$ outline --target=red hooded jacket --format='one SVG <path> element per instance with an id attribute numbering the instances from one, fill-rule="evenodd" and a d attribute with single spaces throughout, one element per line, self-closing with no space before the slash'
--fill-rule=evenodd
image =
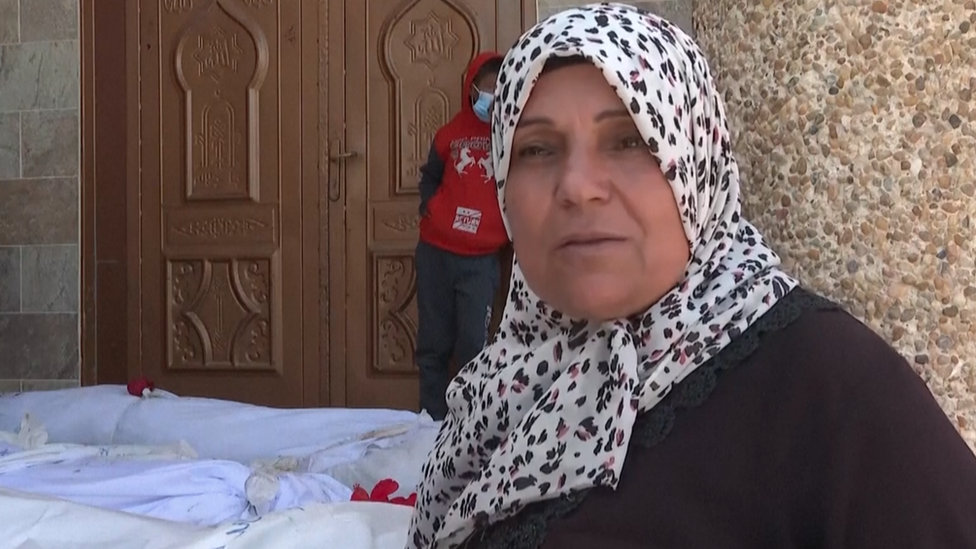
<path id="1" fill-rule="evenodd" d="M 435 247 L 460 255 L 473 256 L 495 253 L 509 242 L 498 204 L 490 148 L 490 125 L 477 117 L 473 110 L 470 89 L 482 65 L 493 59 L 501 60 L 502 56 L 495 52 L 484 52 L 475 57 L 466 70 L 462 92 L 461 111 L 436 133 L 426 164 L 421 170 L 420 192 L 421 196 L 419 233 L 422 241 Z"/>

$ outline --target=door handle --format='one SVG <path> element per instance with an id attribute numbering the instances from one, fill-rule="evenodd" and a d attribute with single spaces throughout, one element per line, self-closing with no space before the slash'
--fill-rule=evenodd
<path id="1" fill-rule="evenodd" d="M 344 170 L 344 161 L 351 158 L 355 157 L 359 154 L 354 151 L 342 151 L 342 140 L 334 139 L 331 144 L 330 151 L 341 151 L 330 155 L 328 159 L 330 165 L 329 172 L 329 200 L 333 202 L 339 201 L 341 197 L 341 189 L 345 175 Z"/>
<path id="2" fill-rule="evenodd" d="M 357 157 L 358 153 L 354 151 L 348 151 L 344 152 L 341 152 L 329 157 L 330 162 L 336 163 L 350 158 Z"/>

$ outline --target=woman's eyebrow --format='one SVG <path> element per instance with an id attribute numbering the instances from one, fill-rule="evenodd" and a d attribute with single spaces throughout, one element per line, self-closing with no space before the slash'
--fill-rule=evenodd
<path id="1" fill-rule="evenodd" d="M 614 108 L 599 112 L 593 119 L 598 122 L 610 119 L 623 118 L 631 118 L 630 112 L 623 108 Z M 521 118 L 517 126 L 519 129 L 537 125 L 554 125 L 554 121 L 550 118 L 545 116 L 532 116 Z"/>
<path id="2" fill-rule="evenodd" d="M 625 118 L 630 118 L 631 114 L 626 109 L 622 108 L 615 108 L 602 111 L 595 116 L 594 120 L 599 122 L 604 120 L 624 117 Z"/>
<path id="3" fill-rule="evenodd" d="M 530 117 L 522 117 L 517 124 L 517 128 L 523 128 L 530 127 L 536 125 L 552 125 L 554 124 L 553 120 L 547 117 L 543 116 L 534 116 Z"/>

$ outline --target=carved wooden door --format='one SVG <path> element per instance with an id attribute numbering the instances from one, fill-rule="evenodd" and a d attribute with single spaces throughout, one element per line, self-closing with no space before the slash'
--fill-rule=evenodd
<path id="1" fill-rule="evenodd" d="M 183 395 L 199 395 L 281 406 L 318 405 L 318 183 L 316 142 L 303 148 L 303 141 L 316 141 L 317 124 L 302 124 L 305 117 L 317 120 L 317 0 L 141 0 L 138 18 L 141 46 L 138 61 L 141 147 L 138 203 L 140 211 L 137 264 L 130 319 L 139 324 L 133 369 L 151 377 L 159 386 Z"/>
<path id="2" fill-rule="evenodd" d="M 333 90 L 330 104 L 336 116 L 344 116 L 344 128 L 333 130 L 330 153 L 331 179 L 335 188 L 330 209 L 330 363 L 346 367 L 331 369 L 331 399 L 333 406 L 417 408 L 418 388 L 414 352 L 416 321 L 414 251 L 418 237 L 419 169 L 425 160 L 435 132 L 460 109 L 462 78 L 466 66 L 477 52 L 487 49 L 506 49 L 520 34 L 526 23 L 533 24 L 536 0 L 330 0 L 330 19 L 341 13 L 340 23 L 349 39 L 342 43 L 330 36 L 330 74 L 345 73 L 344 88 Z"/>

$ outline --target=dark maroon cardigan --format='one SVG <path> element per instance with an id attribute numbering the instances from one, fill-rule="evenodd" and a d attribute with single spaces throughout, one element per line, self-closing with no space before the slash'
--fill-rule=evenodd
<path id="1" fill-rule="evenodd" d="M 901 356 L 868 328 L 830 302 L 799 289 L 792 292 L 726 348 L 682 382 L 662 404 L 639 418 L 618 489 L 593 489 L 552 501 L 530 505 L 521 513 L 472 536 L 466 546 L 487 549 L 895 549 L 976 549 L 976 459 L 919 378 Z"/>

